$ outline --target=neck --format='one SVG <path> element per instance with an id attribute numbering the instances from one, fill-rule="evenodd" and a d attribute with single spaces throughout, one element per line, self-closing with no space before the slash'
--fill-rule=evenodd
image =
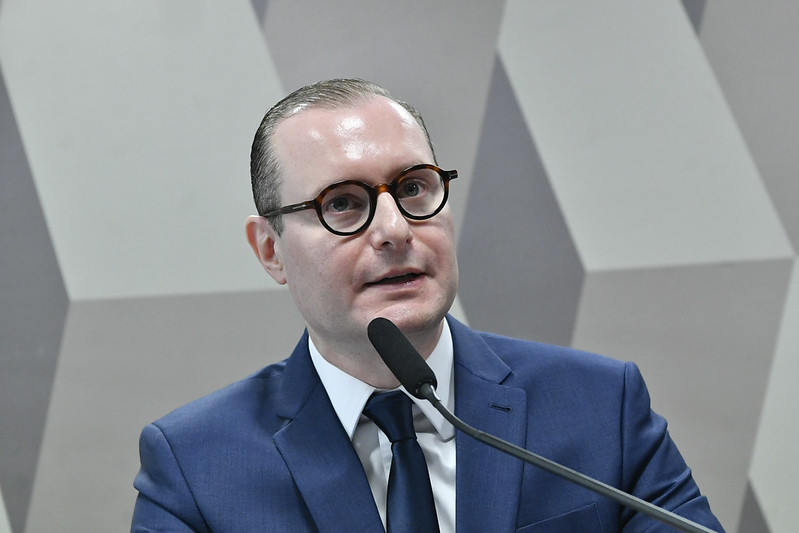
<path id="1" fill-rule="evenodd" d="M 325 360 L 350 375 L 374 387 L 381 389 L 392 389 L 399 386 L 399 382 L 383 361 L 365 335 L 362 339 L 352 339 L 348 342 L 338 343 L 323 339 L 314 333 L 309 326 L 309 334 L 315 346 Z M 408 335 L 409 340 L 423 358 L 427 359 L 438 343 L 444 325 L 438 324 L 432 331 Z"/>

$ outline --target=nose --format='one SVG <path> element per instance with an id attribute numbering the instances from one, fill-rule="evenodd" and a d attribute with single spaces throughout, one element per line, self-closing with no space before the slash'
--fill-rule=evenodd
<path id="1" fill-rule="evenodd" d="M 373 247 L 380 249 L 393 246 L 397 247 L 402 246 L 411 241 L 412 235 L 410 223 L 399 210 L 395 200 L 388 191 L 382 191 L 377 196 L 374 218 L 371 222 L 368 229 L 370 241 Z"/>

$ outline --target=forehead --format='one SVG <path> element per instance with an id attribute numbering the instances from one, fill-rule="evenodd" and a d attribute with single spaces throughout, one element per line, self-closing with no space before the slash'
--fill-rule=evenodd
<path id="1" fill-rule="evenodd" d="M 387 160 L 398 157 L 421 156 L 427 161 L 432 155 L 424 131 L 411 114 L 399 104 L 383 96 L 374 96 L 352 104 L 331 109 L 315 107 L 302 109 L 280 122 L 275 129 L 273 139 L 276 154 L 284 171 L 293 170 L 311 163 L 316 164 L 324 163 L 329 165 L 364 162 L 370 159 L 383 158 Z"/>

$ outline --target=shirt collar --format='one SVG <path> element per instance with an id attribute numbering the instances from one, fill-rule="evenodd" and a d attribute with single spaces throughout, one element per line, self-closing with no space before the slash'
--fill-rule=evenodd
<path id="1" fill-rule="evenodd" d="M 308 344 L 311 359 L 336 413 L 343 427 L 351 440 L 367 400 L 378 389 L 348 374 L 330 363 L 323 357 L 309 337 Z M 453 401 L 452 396 L 453 343 L 448 323 L 444 319 L 441 336 L 435 348 L 426 361 L 436 376 L 438 383 L 436 391 L 445 407 L 451 410 Z M 402 386 L 398 387 L 408 394 L 420 410 L 428 419 L 444 441 L 454 437 L 455 429 L 428 401 L 416 398 L 409 394 Z"/>

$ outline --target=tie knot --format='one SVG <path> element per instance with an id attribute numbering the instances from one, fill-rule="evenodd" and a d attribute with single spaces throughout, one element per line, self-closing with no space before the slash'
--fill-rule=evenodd
<path id="1" fill-rule="evenodd" d="M 365 406 L 363 413 L 373 421 L 386 435 L 391 443 L 403 440 L 417 438 L 413 425 L 412 410 L 412 400 L 400 390 L 387 393 L 377 393 L 372 395 Z"/>

